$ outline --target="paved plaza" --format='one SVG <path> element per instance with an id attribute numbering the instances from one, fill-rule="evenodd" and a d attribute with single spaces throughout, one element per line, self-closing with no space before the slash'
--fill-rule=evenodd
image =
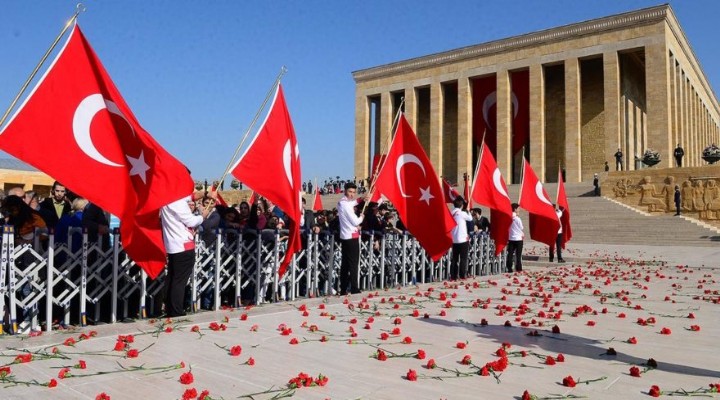
<path id="1" fill-rule="evenodd" d="M 646 246 L 595 246 L 575 244 L 567 250 L 566 265 L 527 261 L 524 273 L 479 277 L 460 282 L 441 282 L 342 297 L 318 298 L 242 309 L 201 313 L 177 320 L 145 320 L 33 336 L 0 336 L 3 384 L 0 399 L 96 399 L 104 393 L 112 399 L 162 399 L 199 398 L 207 390 L 210 398 L 299 399 L 521 399 L 524 392 L 541 399 L 577 398 L 610 399 L 648 398 L 654 384 L 662 396 L 685 391 L 718 398 L 709 385 L 720 383 L 716 346 L 720 335 L 720 292 L 716 248 L 677 248 Z M 312 386 L 292 389 L 287 384 L 302 373 L 312 376 Z M 540 247 L 529 245 L 525 254 L 544 260 L 546 256 Z"/>

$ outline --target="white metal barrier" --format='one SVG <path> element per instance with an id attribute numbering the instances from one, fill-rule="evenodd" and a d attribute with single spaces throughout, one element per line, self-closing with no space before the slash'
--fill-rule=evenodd
<path id="1" fill-rule="evenodd" d="M 0 263 L 0 306 L 3 316 L 0 332 L 20 333 L 41 329 L 49 331 L 56 325 L 114 322 L 130 318 L 142 318 L 161 314 L 165 272 L 153 281 L 124 254 L 117 228 L 113 234 L 113 247 L 103 250 L 98 243 L 90 242 L 87 233 L 78 228 L 69 228 L 67 243 L 59 243 L 51 231 L 46 245 L 41 243 L 16 245 L 13 227 L 3 226 Z M 340 292 L 339 277 L 342 254 L 338 239 L 328 232 L 303 234 L 303 250 L 295 255 L 285 275 L 278 276 L 278 268 L 286 249 L 285 232 L 272 230 L 239 232 L 218 230 L 210 244 L 197 239 L 195 267 L 189 283 L 190 302 L 187 306 L 194 312 L 204 309 L 218 310 L 222 307 L 236 307 L 246 304 L 292 300 L 299 297 L 325 296 Z M 438 281 L 448 279 L 451 250 L 437 262 L 432 262 L 413 236 L 406 234 L 390 234 L 379 232 L 362 232 L 360 259 L 360 287 L 366 291 Z M 471 275 L 500 274 L 505 254 L 494 257 L 494 244 L 486 234 L 472 234 L 467 272 Z"/>

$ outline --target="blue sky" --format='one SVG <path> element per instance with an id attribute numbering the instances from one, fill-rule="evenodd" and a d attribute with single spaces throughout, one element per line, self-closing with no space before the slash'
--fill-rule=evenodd
<path id="1" fill-rule="evenodd" d="M 192 169 L 195 179 L 217 179 L 223 172 L 282 65 L 289 69 L 283 80 L 286 98 L 299 141 L 304 180 L 332 176 L 353 177 L 354 89 L 352 71 L 419 56 L 660 4 L 652 1 L 394 1 L 384 0 L 344 1 L 168 1 L 86 1 L 87 11 L 79 17 L 83 31 L 141 124 L 170 152 Z M 74 10 L 76 1 L 45 0 L 37 1 L 4 0 L 0 17 L 0 107 L 3 113 L 30 72 Z M 716 94 L 720 93 L 720 50 L 716 18 L 720 13 L 720 1 L 713 0 L 669 1 Z"/>

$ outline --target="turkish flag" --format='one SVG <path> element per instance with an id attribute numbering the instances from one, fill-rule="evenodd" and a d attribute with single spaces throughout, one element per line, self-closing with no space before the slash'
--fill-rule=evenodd
<path id="1" fill-rule="evenodd" d="M 43 77 L 0 134 L 0 148 L 53 177 L 74 192 L 121 219 L 120 231 L 124 250 L 153 279 L 163 270 L 166 260 L 159 215 L 159 208 L 192 193 L 194 184 L 185 166 L 160 146 L 140 125 L 78 26 L 74 25 L 67 41 Z"/>
<path id="2" fill-rule="evenodd" d="M 483 142 L 481 155 L 475 175 L 474 182 L 471 193 L 471 198 L 474 202 L 490 208 L 491 214 L 490 237 L 495 241 L 495 254 L 500 254 L 507 244 L 509 239 L 509 230 L 512 223 L 512 209 L 511 202 L 507 193 L 507 187 L 495 160 L 488 146 Z"/>
<path id="3" fill-rule="evenodd" d="M 497 129 L 497 79 L 495 74 L 492 75 L 473 80 L 473 84 L 472 88 L 473 94 L 473 136 L 475 145 L 480 146 L 485 142 L 494 155 L 496 151 Z"/>
<path id="4" fill-rule="evenodd" d="M 255 191 L 279 207 L 291 220 L 288 227 L 290 234 L 288 239 L 287 250 L 278 272 L 280 276 L 284 275 L 293 254 L 301 250 L 299 224 L 301 216 L 301 171 L 298 145 L 292 122 L 285 101 L 282 86 L 278 85 L 269 113 L 254 139 L 245 152 L 231 170 L 232 175 L 249 186 Z"/>
<path id="5" fill-rule="evenodd" d="M 472 207 L 472 203 L 470 195 L 471 191 L 469 179 L 467 173 L 464 177 L 464 190 L 463 194 L 464 200 L 468 203 L 469 207 Z"/>
<path id="6" fill-rule="evenodd" d="M 454 189 L 446 179 L 442 179 L 443 192 L 444 194 L 446 204 L 447 203 L 453 203 L 456 197 L 460 195 L 455 188 Z"/>
<path id="7" fill-rule="evenodd" d="M 379 172 L 375 186 L 376 191 L 386 197 L 396 207 L 400 219 L 432 259 L 436 261 L 443 256 L 452 245 L 452 239 L 450 232 L 456 225 L 446 205 L 440 182 L 429 160 L 412 129 L 402 113 L 399 119 L 398 126 L 385 162 Z"/>
<path id="8" fill-rule="evenodd" d="M 216 193 L 217 201 L 218 204 L 225 207 L 229 207 L 227 203 L 221 195 L 219 191 L 218 189 L 217 191 L 217 185 L 213 183 L 211 191 Z"/>
<path id="9" fill-rule="evenodd" d="M 529 70 L 511 72 L 513 126 L 512 147 L 512 154 L 515 154 L 527 145 L 529 137 L 530 121 L 529 98 Z"/>
<path id="10" fill-rule="evenodd" d="M 372 184 L 372 180 L 376 177 L 379 171 L 379 170 L 385 161 L 387 155 L 385 154 L 376 154 L 373 158 L 372 166 L 371 171 L 371 180 L 370 184 Z"/>
<path id="11" fill-rule="evenodd" d="M 562 177 L 562 173 L 560 169 L 558 172 L 558 186 L 556 199 L 556 203 L 560 208 L 562 210 L 562 214 L 560 220 L 562 226 L 563 234 L 561 245 L 564 250 L 565 244 L 571 240 L 572 236 L 572 231 L 570 221 L 570 214 L 569 205 L 566 194 Z"/>
<path id="12" fill-rule="evenodd" d="M 320 192 L 317 187 L 316 187 L 312 210 L 317 211 L 325 210 L 324 209 L 320 194 Z"/>
<path id="13" fill-rule="evenodd" d="M 530 215 L 529 219 L 530 225 L 530 237 L 534 240 L 544 243 L 553 248 L 554 246 L 560 226 L 560 222 L 547 193 L 527 160 L 523 159 L 523 165 L 524 169 L 520 195 L 519 206 L 528 211 Z"/>

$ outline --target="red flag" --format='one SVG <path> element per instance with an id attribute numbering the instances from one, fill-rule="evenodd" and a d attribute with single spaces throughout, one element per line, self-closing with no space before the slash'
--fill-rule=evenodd
<path id="1" fill-rule="evenodd" d="M 313 205 L 312 210 L 316 211 L 320 211 L 324 210 L 320 194 L 320 192 L 317 187 L 316 187 Z"/>
<path id="2" fill-rule="evenodd" d="M 558 172 L 558 186 L 556 199 L 556 203 L 560 208 L 562 210 L 562 214 L 560 220 L 562 226 L 563 234 L 561 245 L 564 250 L 565 244 L 571 240 L 572 236 L 572 231 L 570 221 L 570 214 L 569 205 L 566 194 L 562 177 L 562 173 L 560 169 Z"/>
<path id="3" fill-rule="evenodd" d="M 301 215 L 301 173 L 298 144 L 290 116 L 285 101 L 282 86 L 279 84 L 269 112 L 257 135 L 246 151 L 231 170 L 232 175 L 252 188 L 281 209 L 291 221 L 288 225 L 290 232 L 285 257 L 281 263 L 278 273 L 281 277 L 285 272 L 293 254 L 301 249 L 299 226 Z"/>
<path id="4" fill-rule="evenodd" d="M 529 107 L 529 70 L 524 70 L 511 73 L 513 125 L 512 150 L 513 155 L 519 151 L 527 144 L 529 137 L 530 112 Z"/>
<path id="5" fill-rule="evenodd" d="M 370 178 L 370 184 L 372 184 L 372 180 L 376 177 L 379 171 L 379 170 L 385 161 L 387 155 L 385 154 L 375 154 L 373 158 L 373 159 Z"/>
<path id="6" fill-rule="evenodd" d="M 494 155 L 496 148 L 497 127 L 496 123 L 497 119 L 497 95 L 496 91 L 497 85 L 497 79 L 495 74 L 489 76 L 473 80 L 473 136 L 475 145 L 480 146 L 485 142 Z M 483 135 L 486 139 L 483 143 Z"/>
<path id="7" fill-rule="evenodd" d="M 507 187 L 495 160 L 490 150 L 487 145 L 483 142 L 482 150 L 475 177 L 470 199 L 477 203 L 489 207 L 491 211 L 490 237 L 494 240 L 496 255 L 501 253 L 507 244 L 509 239 L 509 231 L 512 220 L 512 209 L 511 202 L 507 193 Z"/>
<path id="8" fill-rule="evenodd" d="M 528 211 L 530 215 L 530 237 L 534 240 L 544 243 L 553 248 L 554 246 L 560 226 L 560 222 L 557 217 L 556 213 L 547 193 L 527 160 L 523 159 L 524 163 L 524 169 L 520 195 L 519 206 Z"/>
<path id="9" fill-rule="evenodd" d="M 228 205 L 227 203 L 221 195 L 219 190 L 217 190 L 217 185 L 214 183 L 212 186 L 212 187 L 211 191 L 216 193 L 217 201 L 218 204 L 222 206 L 227 207 Z"/>
<path id="10" fill-rule="evenodd" d="M 78 26 L 74 25 L 68 40 L 35 88 L 0 134 L 0 148 L 53 177 L 79 195 L 121 219 L 120 229 L 123 246 L 129 257 L 154 278 L 163 270 L 166 259 L 158 210 L 163 206 L 190 194 L 193 189 L 193 182 L 185 166 L 160 146 L 138 122 Z"/>
<path id="11" fill-rule="evenodd" d="M 470 184 L 468 174 L 464 174 L 464 190 L 463 194 L 464 200 L 469 204 L 467 205 L 471 208 L 472 206 L 471 196 L 470 198 L 471 191 Z"/>
<path id="12" fill-rule="evenodd" d="M 401 114 L 396 132 L 385 162 L 378 175 L 376 182 L 376 191 L 386 197 L 396 208 L 400 218 L 410 233 L 416 237 L 418 241 L 432 259 L 436 261 L 453 245 L 450 231 L 454 228 L 455 223 L 444 201 L 439 180 L 429 160 L 412 129 L 403 115 Z"/>
<path id="13" fill-rule="evenodd" d="M 447 182 L 447 180 L 443 178 L 442 181 L 443 191 L 446 203 L 453 203 L 455 199 L 459 194 L 455 188 L 451 186 L 449 182 Z"/>
<path id="14" fill-rule="evenodd" d="M 248 202 L 251 206 L 256 203 L 256 194 L 254 190 L 253 190 L 249 199 Z"/>

